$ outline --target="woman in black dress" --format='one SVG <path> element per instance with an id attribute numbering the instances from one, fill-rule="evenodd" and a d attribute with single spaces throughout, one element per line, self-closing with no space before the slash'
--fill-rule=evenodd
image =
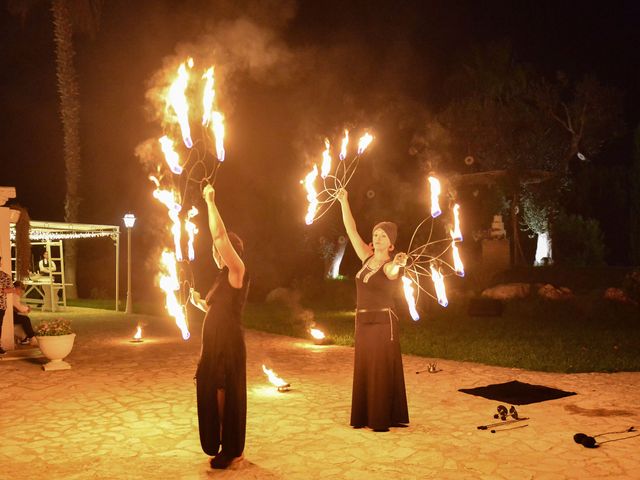
<path id="1" fill-rule="evenodd" d="M 359 234 L 349 204 L 346 190 L 340 189 L 336 195 L 341 204 L 343 220 L 348 237 L 363 265 L 356 276 L 357 302 L 355 325 L 355 354 L 351 417 L 350 425 L 356 428 L 368 427 L 376 431 L 388 431 L 389 427 L 404 426 L 409 423 L 408 411 L 398 331 L 398 320 L 392 308 L 396 291 L 400 288 L 400 269 L 406 265 L 407 255 L 400 252 L 391 258 L 397 236 L 397 226 L 391 222 L 381 222 L 373 228 L 373 240 L 371 244 L 366 244 Z"/>
<path id="2" fill-rule="evenodd" d="M 242 459 L 245 441 L 247 396 L 246 391 L 246 352 L 241 317 L 247 295 L 249 283 L 242 258 L 243 246 L 239 237 L 231 232 L 227 232 L 214 200 L 215 194 L 214 188 L 208 185 L 203 192 L 208 208 L 209 227 L 213 240 L 213 257 L 218 267 L 222 269 L 203 303 L 196 292 L 192 292 L 194 303 L 206 310 L 202 334 L 202 350 L 196 374 L 198 418 L 201 445 L 205 453 L 214 457 L 211 461 L 212 468 L 224 469 Z"/>

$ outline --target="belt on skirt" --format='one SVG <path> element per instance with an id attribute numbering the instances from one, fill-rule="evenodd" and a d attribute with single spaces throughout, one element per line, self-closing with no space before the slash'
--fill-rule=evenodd
<path id="1" fill-rule="evenodd" d="M 358 313 L 386 313 L 388 314 L 390 330 L 390 340 L 392 341 L 394 340 L 393 321 L 394 317 L 397 321 L 398 318 L 394 311 L 389 307 L 385 308 L 377 309 L 356 309 L 356 317 Z M 367 323 L 384 323 L 382 322 L 364 322 Z"/>

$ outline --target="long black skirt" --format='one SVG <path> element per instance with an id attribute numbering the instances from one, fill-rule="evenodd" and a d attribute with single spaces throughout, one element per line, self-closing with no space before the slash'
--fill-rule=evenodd
<path id="1" fill-rule="evenodd" d="M 215 358 L 201 358 L 201 362 L 196 373 L 197 405 L 200 440 L 203 451 L 208 455 L 213 456 L 220 454 L 230 458 L 239 457 L 242 453 L 245 445 L 247 401 L 246 384 L 246 355 L 244 341 L 240 345 L 236 345 L 236 350 L 233 355 L 215 355 Z M 225 394 L 224 409 L 224 417 L 222 423 L 222 437 L 220 433 L 220 424 L 217 393 L 217 389 L 224 389 Z"/>
<path id="2" fill-rule="evenodd" d="M 398 332 L 398 322 L 390 312 L 366 312 L 356 314 L 355 351 L 354 371 L 351 416 L 351 426 L 358 428 L 367 426 L 376 430 L 384 430 L 390 427 L 409 423 L 409 419 L 402 361 Z"/>

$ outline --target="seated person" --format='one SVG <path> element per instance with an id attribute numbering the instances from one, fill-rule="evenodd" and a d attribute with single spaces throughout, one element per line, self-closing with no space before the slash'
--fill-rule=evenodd
<path id="1" fill-rule="evenodd" d="M 14 286 L 13 299 L 14 325 L 20 325 L 27 336 L 19 343 L 26 345 L 30 344 L 35 334 L 31 324 L 30 318 L 26 314 L 31 313 L 31 308 L 21 302 L 21 297 L 24 293 L 25 289 L 24 284 L 20 281 L 15 281 Z"/>
<path id="2" fill-rule="evenodd" d="M 47 251 L 44 251 L 42 258 L 39 262 L 38 267 L 39 265 L 39 270 L 40 274 L 47 275 L 56 271 L 56 265 L 54 261 L 49 259 L 49 255 Z"/>

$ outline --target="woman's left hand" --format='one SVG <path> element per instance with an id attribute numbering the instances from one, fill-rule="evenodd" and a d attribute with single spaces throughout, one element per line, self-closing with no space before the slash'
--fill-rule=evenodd
<path id="1" fill-rule="evenodd" d="M 400 252 L 395 255 L 393 262 L 397 265 L 403 267 L 405 267 L 407 263 L 408 257 L 408 256 L 405 252 Z"/>
<path id="2" fill-rule="evenodd" d="M 206 202 L 210 204 L 210 203 L 214 203 L 215 195 L 215 191 L 213 187 L 209 184 L 207 184 L 204 189 L 203 192 L 203 196 Z"/>

